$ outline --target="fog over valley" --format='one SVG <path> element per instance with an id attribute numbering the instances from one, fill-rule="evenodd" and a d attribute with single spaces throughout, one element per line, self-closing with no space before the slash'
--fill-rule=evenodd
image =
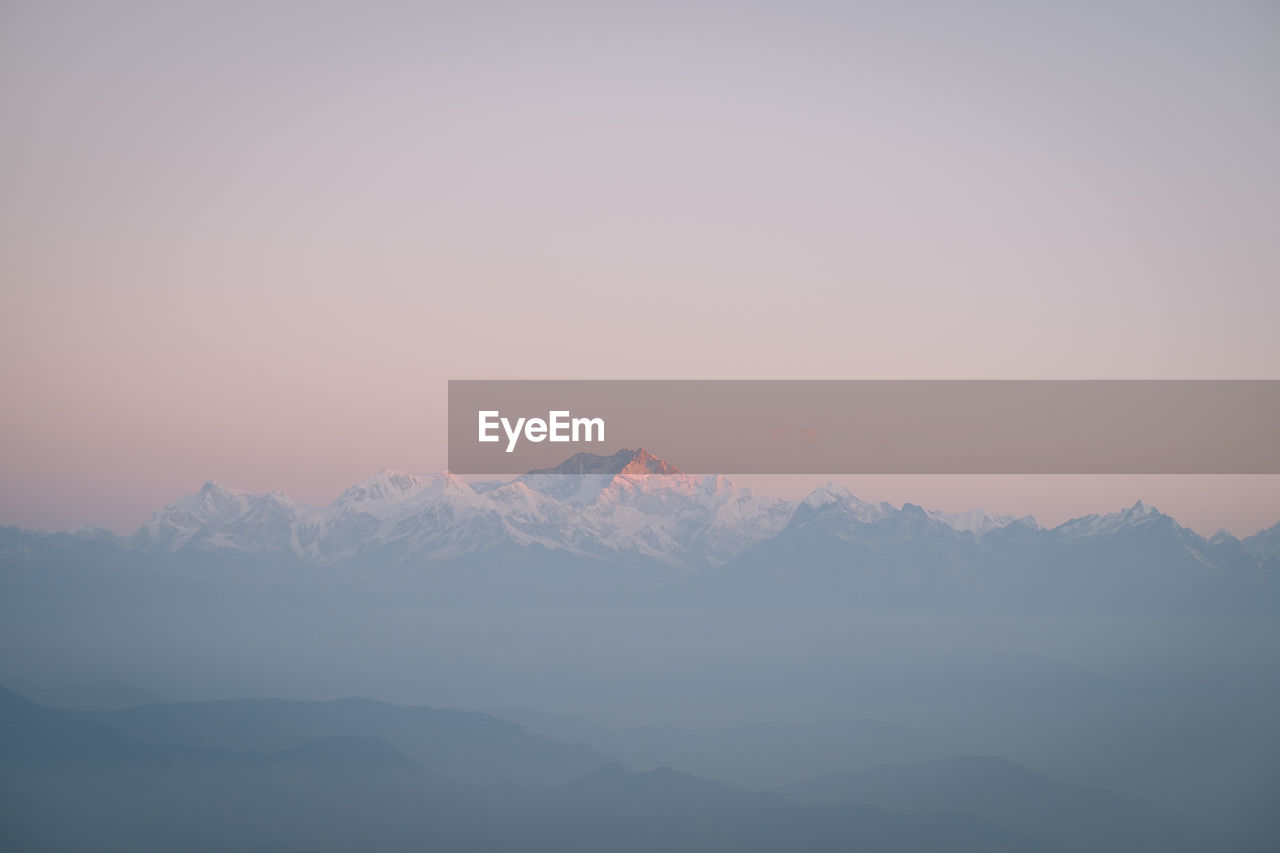
<path id="1" fill-rule="evenodd" d="M 496 483 L 382 472 L 319 509 L 210 484 L 160 510 L 131 538 L 93 530 L 50 535 L 5 528 L 0 539 L 3 672 L 10 718 L 38 728 L 89 726 L 94 733 L 41 742 L 9 737 L 4 784 L 34 810 L 60 803 L 94 826 L 90 801 L 68 803 L 55 769 L 89 761 L 102 786 L 160 786 L 192 823 L 175 822 L 170 840 L 203 825 L 187 801 L 304 772 L 323 790 L 391 786 L 405 797 L 455 803 L 448 844 L 503 845 L 462 816 L 485 805 L 487 785 L 513 785 L 511 816 L 567 808 L 589 848 L 588 823 L 613 836 L 636 808 L 670 829 L 681 825 L 672 813 L 705 796 L 734 817 L 708 837 L 676 833 L 690 849 L 737 849 L 747 814 L 790 839 L 804 826 L 810 850 L 871 837 L 885 849 L 925 849 L 932 831 L 981 849 L 1268 849 L 1278 829 L 1269 806 L 1280 792 L 1280 564 L 1275 527 L 1250 538 L 1203 537 L 1143 503 L 1044 529 L 1031 518 L 945 513 L 864 501 L 833 483 L 796 502 L 760 496 L 719 477 L 691 477 L 645 451 L 576 456 L 559 468 Z M 239 843 L 330 844 L 300 833 L 298 815 L 244 818 Z M 379 821 L 380 831 L 418 833 L 414 819 L 396 812 Z M 571 848 L 560 826 L 511 830 Z M 408 721 L 468 720 L 465 735 Z M 220 807 L 242 817 L 252 805 L 226 794 Z M 186 769 L 181 786 L 166 778 L 175 762 Z"/>

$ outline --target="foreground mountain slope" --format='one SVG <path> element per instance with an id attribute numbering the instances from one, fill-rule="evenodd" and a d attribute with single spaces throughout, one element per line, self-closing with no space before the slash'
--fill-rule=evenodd
<path id="1" fill-rule="evenodd" d="M 6 849 L 187 850 L 287 849 L 375 851 L 414 849 L 517 851 L 675 850 L 680 851 L 797 850 L 925 851 L 935 849 L 1024 853 L 1052 849 L 1044 844 L 968 819 L 913 818 L 860 806 L 808 809 L 772 796 L 739 791 L 670 770 L 634 775 L 610 764 L 560 786 L 538 792 L 509 787 L 476 787 L 440 778 L 378 738 L 343 735 L 312 738 L 285 750 L 231 752 L 212 746 L 155 746 L 124 735 L 83 716 L 43 708 L 0 688 L 0 755 L 0 842 Z M 227 736 L 203 725 L 185 730 L 184 739 L 203 744 L 206 735 Z"/>

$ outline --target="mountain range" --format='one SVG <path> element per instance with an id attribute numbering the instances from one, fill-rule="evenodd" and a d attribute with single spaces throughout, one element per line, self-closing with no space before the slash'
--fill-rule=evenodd
<path id="1" fill-rule="evenodd" d="M 1032 518 L 992 515 L 980 510 L 957 514 L 864 501 L 836 483 L 827 483 L 798 502 L 763 496 L 719 476 L 690 476 L 643 449 L 606 456 L 579 453 L 552 469 L 532 471 L 509 481 L 466 482 L 450 473 L 414 475 L 388 470 L 348 489 L 328 506 L 312 507 L 279 494 L 253 495 L 210 482 L 156 512 L 134 535 L 121 538 L 98 528 L 57 535 L 0 527 L 0 560 L 11 564 L 34 561 L 115 563 L 254 562 L 281 566 L 442 573 L 461 567 L 524 567 L 572 567 L 575 585 L 609 584 L 601 566 L 626 566 L 626 577 L 670 590 L 663 602 L 849 602 L 881 606 L 935 599 L 962 601 L 1033 589 L 1086 599 L 1091 606 L 1141 597 L 1154 586 L 1177 586 L 1185 594 L 1212 603 L 1226 596 L 1231 607 L 1275 601 L 1280 583 L 1280 524 L 1241 540 L 1223 531 L 1206 538 L 1141 501 L 1119 512 L 1090 515 L 1045 529 Z"/>
<path id="2" fill-rule="evenodd" d="M 398 562 L 447 560 L 500 547 L 540 548 L 595 560 L 643 559 L 670 566 L 694 568 L 720 564 L 783 528 L 795 507 L 791 502 L 758 496 L 720 477 L 691 477 L 641 449 L 604 457 L 580 453 L 554 469 L 530 472 L 512 481 L 470 484 L 449 473 L 416 475 L 387 470 L 346 490 L 328 507 L 310 507 L 279 494 L 251 495 L 212 483 L 158 511 L 126 544 L 146 553 L 226 549 L 287 555 L 306 563 L 332 565 L 373 556 Z"/>

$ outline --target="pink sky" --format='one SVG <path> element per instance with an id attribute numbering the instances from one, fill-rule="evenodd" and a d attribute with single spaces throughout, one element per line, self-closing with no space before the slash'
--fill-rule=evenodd
<path id="1" fill-rule="evenodd" d="M 1280 216 L 1277 11 L 1257 4 L 1120 4 L 1107 10 L 1002 8 L 863 12 L 817 4 L 655 4 L 605 11 L 595 6 L 365 7 L 186 8 L 9 4 L 0 16 L 0 99 L 5 155 L 0 161 L 0 522 L 53 530 L 91 522 L 129 532 L 155 508 L 209 480 L 321 502 L 384 466 L 422 472 L 444 467 L 445 380 L 453 378 L 1273 378 L 1280 374 L 1280 244 L 1273 233 Z M 1280 478 L 839 478 L 864 498 L 1036 514 L 1045 522 L 1146 500 L 1202 531 L 1250 532 L 1280 520 Z M 815 478 L 783 478 L 766 490 L 798 496 Z"/>

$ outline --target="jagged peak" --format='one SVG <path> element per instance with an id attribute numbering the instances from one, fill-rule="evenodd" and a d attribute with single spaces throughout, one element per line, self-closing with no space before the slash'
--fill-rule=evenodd
<path id="1" fill-rule="evenodd" d="M 229 488 L 213 480 L 207 480 L 197 492 L 182 496 L 153 513 L 153 517 L 172 511 L 197 511 L 213 509 L 224 511 L 229 507 L 242 505 L 245 499 L 255 497 L 249 493 Z"/>
<path id="2" fill-rule="evenodd" d="M 585 452 L 573 455 L 554 467 L 529 471 L 519 479 L 544 475 L 598 475 L 613 477 L 623 474 L 630 476 L 644 474 L 655 474 L 678 475 L 684 472 L 642 447 L 638 449 L 623 449 L 612 455 L 602 455 Z"/>
<path id="3" fill-rule="evenodd" d="M 1020 524 L 1037 530 L 1041 528 L 1034 516 L 1028 515 L 1018 517 L 1010 515 L 993 514 L 980 507 L 962 512 L 951 513 L 940 510 L 928 510 L 928 516 L 958 531 L 966 531 L 979 535 L 997 529 L 1016 524 Z"/>
<path id="4" fill-rule="evenodd" d="M 1075 535 L 1094 535 L 1114 532 L 1164 520 L 1181 530 L 1177 522 L 1161 513 L 1157 508 L 1138 499 L 1134 504 L 1118 511 L 1102 514 L 1093 514 L 1069 520 L 1054 530 Z"/>
<path id="5" fill-rule="evenodd" d="M 858 521 L 865 523 L 877 521 L 887 517 L 895 511 L 894 507 L 886 502 L 875 504 L 862 500 L 844 486 L 834 482 L 829 482 L 814 490 L 799 503 L 788 525 L 805 524 L 817 516 L 835 512 L 849 515 Z"/>
<path id="6" fill-rule="evenodd" d="M 651 474 L 670 475 L 680 475 L 684 472 L 643 448 L 640 448 L 633 452 L 628 450 L 621 451 L 615 458 L 625 453 L 631 453 L 630 458 L 622 468 L 618 471 L 618 475 L 630 476 Z"/>
<path id="7" fill-rule="evenodd" d="M 852 501 L 862 503 L 852 492 L 842 485 L 833 481 L 828 482 L 810 492 L 801 503 L 805 505 L 815 508 L 832 503 L 839 503 Z"/>
<path id="8" fill-rule="evenodd" d="M 894 511 L 894 507 L 886 502 L 875 504 L 861 499 L 844 486 L 833 481 L 829 482 L 815 489 L 801 502 L 801 506 L 816 510 L 834 504 L 853 508 L 856 513 L 865 520 Z"/>
<path id="9" fill-rule="evenodd" d="M 1280 522 L 1277 522 L 1269 527 L 1261 528 L 1254 534 L 1249 537 L 1250 538 L 1272 534 L 1280 534 Z"/>
<path id="10" fill-rule="evenodd" d="M 118 537 L 112 531 L 104 527 L 93 525 L 82 525 L 69 531 L 70 535 L 82 539 L 86 539 L 108 541 L 115 541 Z"/>
<path id="11" fill-rule="evenodd" d="M 201 496 L 212 495 L 233 495 L 237 496 L 245 494 L 238 490 L 232 489 L 222 485 L 215 480 L 210 479 L 205 482 L 200 489 L 197 494 Z"/>
<path id="12" fill-rule="evenodd" d="M 1124 522 L 1135 523 L 1140 523 L 1150 520 L 1166 517 L 1154 506 L 1146 503 L 1140 499 L 1130 506 L 1107 516 Z"/>
<path id="13" fill-rule="evenodd" d="M 415 493 L 434 482 L 455 480 L 454 476 L 447 472 L 437 475 L 416 475 L 390 468 L 384 468 L 375 475 L 348 488 L 336 499 L 335 504 L 378 502 L 402 499 Z"/>

